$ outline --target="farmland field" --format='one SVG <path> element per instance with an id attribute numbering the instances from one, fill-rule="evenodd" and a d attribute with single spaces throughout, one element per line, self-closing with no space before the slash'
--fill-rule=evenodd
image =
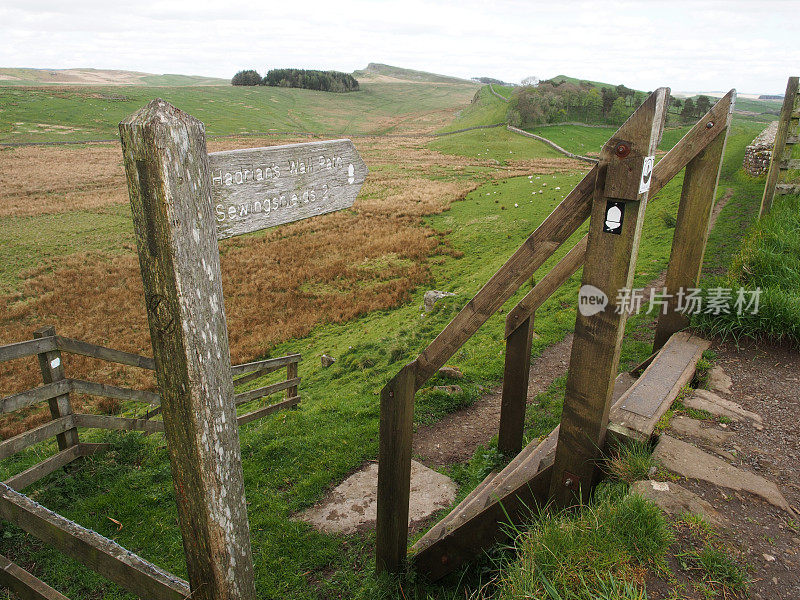
<path id="1" fill-rule="evenodd" d="M 330 487 L 377 455 L 378 390 L 431 340 L 584 175 L 587 164 L 567 160 L 535 140 L 512 135 L 503 128 L 484 129 L 435 138 L 427 133 L 501 121 L 502 102 L 480 89 L 468 83 L 371 82 L 356 94 L 337 95 L 275 88 L 44 88 L 0 87 L 0 142 L 116 138 L 116 123 L 157 95 L 205 121 L 210 134 L 308 130 L 316 137 L 370 134 L 353 140 L 371 171 L 353 209 L 222 242 L 220 251 L 233 362 L 300 351 L 301 409 L 276 414 L 241 428 L 241 441 L 258 592 L 261 598 L 375 598 L 392 593 L 391 585 L 372 576 L 374 533 L 328 536 L 291 517 L 319 500 Z M 150 344 L 119 144 L 114 143 L 0 148 L 0 344 L 23 340 L 42 324 L 54 324 L 60 334 L 148 355 Z M 107 536 L 178 575 L 186 577 L 164 437 L 93 432 L 83 439 L 110 442 L 113 450 L 85 461 L 77 471 L 52 474 L 26 491 L 37 501 Z M 502 376 L 504 314 L 496 314 L 451 360 L 465 373 L 461 392 L 444 401 L 431 391 L 418 394 L 414 422 L 429 423 L 476 399 Z M 89 570 L 38 543 L 18 529 L 1 524 L 0 553 L 29 568 L 72 599 L 132 597 Z M 680 195 L 681 174 L 649 203 L 634 285 L 642 287 L 664 271 L 673 231 L 664 215 L 675 215 Z M 537 313 L 534 355 L 563 338 L 574 327 L 579 271 Z M 152 378 L 133 369 L 75 357 L 66 361 L 69 375 L 124 385 L 153 386 Z M 736 179 L 743 148 L 764 125 L 735 122 L 719 193 L 746 185 Z M 441 468 L 457 481 L 461 498 L 498 462 L 490 444 L 468 463 Z M 571 151 L 595 152 L 611 130 L 563 126 L 547 135 Z M 37 385 L 40 376 L 35 359 L 1 365 L 0 396 Z M 210 151 L 308 140 L 312 136 L 276 135 L 213 139 Z M 628 365 L 650 353 L 641 331 L 651 325 L 646 317 L 630 320 L 622 362 Z M 43 443 L 0 465 L 0 479 L 16 474 L 56 450 L 53 443 Z M 530 411 L 526 437 L 534 440 L 558 421 L 559 400 Z M 745 226 L 754 210 L 737 190 L 719 222 L 734 230 Z M 40 410 L 0 423 L 3 439 L 48 417 Z M 423 291 L 434 288 L 455 293 L 430 313 L 420 311 Z M 710 267 L 722 268 L 733 249 L 711 238 Z M 455 581 L 441 588 L 421 588 L 420 596 L 452 597 Z M 333 367 L 322 369 L 319 358 L 324 353 L 338 358 Z M 78 397 L 82 410 L 98 410 L 90 398 Z M 568 243 L 539 271 L 538 276 L 566 252 Z M 529 290 L 524 286 L 505 308 Z M 557 398 L 561 381 L 548 392 Z M 664 143 L 675 144 L 677 132 Z"/>

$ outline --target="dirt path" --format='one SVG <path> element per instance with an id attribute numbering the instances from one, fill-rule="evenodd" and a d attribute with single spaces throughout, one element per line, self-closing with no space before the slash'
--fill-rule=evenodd
<path id="1" fill-rule="evenodd" d="M 441 466 L 465 461 L 471 458 L 478 446 L 489 442 L 498 431 L 501 401 L 501 387 L 496 387 L 470 406 L 449 415 L 432 425 L 419 427 L 414 436 L 413 453 L 421 462 L 431 467 Z M 548 348 L 538 357 L 532 361 L 529 378 L 528 397 L 529 402 L 548 387 L 554 380 L 567 372 L 573 335 L 569 334 L 564 340 Z M 711 217 L 712 228 L 718 216 L 733 194 L 733 190 L 728 188 L 724 196 L 715 204 Z M 644 294 L 646 298 L 651 288 L 663 287 L 665 274 L 663 273 L 645 288 Z"/>

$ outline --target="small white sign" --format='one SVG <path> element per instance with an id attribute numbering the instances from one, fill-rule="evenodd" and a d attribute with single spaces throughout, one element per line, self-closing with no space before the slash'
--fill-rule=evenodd
<path id="1" fill-rule="evenodd" d="M 639 189 L 639 194 L 648 192 L 650 187 L 655 160 L 655 156 L 646 156 L 644 160 L 642 172 Z"/>
<path id="2" fill-rule="evenodd" d="M 61 365 L 61 360 L 58 356 L 50 361 L 50 365 L 52 369 L 55 369 Z"/>

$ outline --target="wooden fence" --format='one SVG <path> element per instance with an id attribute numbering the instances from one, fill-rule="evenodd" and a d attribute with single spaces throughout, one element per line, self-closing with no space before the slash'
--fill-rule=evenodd
<path id="1" fill-rule="evenodd" d="M 151 391 L 132 389 L 66 377 L 62 353 L 76 354 L 153 371 L 156 363 L 150 358 L 57 335 L 53 326 L 47 326 L 35 331 L 31 340 L 0 346 L 0 362 L 37 356 L 44 385 L 0 399 L 0 414 L 7 414 L 43 402 L 48 403 L 52 419 L 48 422 L 0 442 L 0 460 L 10 457 L 37 443 L 55 437 L 58 445 L 57 453 L 0 484 L 0 516 L 143 598 L 174 600 L 187 597 L 190 593 L 188 583 L 162 570 L 111 541 L 43 507 L 20 493 L 25 488 L 79 458 L 91 455 L 106 448 L 107 444 L 80 442 L 79 428 L 149 432 L 164 432 L 163 421 L 150 419 L 160 412 L 160 394 Z M 240 386 L 281 369 L 286 368 L 287 379 L 234 395 L 236 406 L 285 391 L 284 400 L 252 410 L 236 417 L 240 426 L 276 411 L 296 406 L 300 401 L 298 367 L 302 355 L 293 354 L 234 366 L 231 370 L 234 386 Z M 74 413 L 70 399 L 71 392 L 113 398 L 147 405 L 149 410 L 143 418 Z M 64 599 L 62 595 L 0 554 L 0 584 L 23 598 Z"/>
<path id="2" fill-rule="evenodd" d="M 644 157 L 641 148 L 654 150 L 664 122 L 667 90 L 659 90 L 612 136 L 604 149 L 604 156 L 480 290 L 416 359 L 405 366 L 381 391 L 376 562 L 377 571 L 399 572 L 407 558 L 408 516 L 414 401 L 415 394 L 592 214 L 593 227 L 601 226 L 607 198 L 625 199 L 631 211 L 630 220 L 621 236 L 596 237 L 597 252 L 594 267 L 613 269 L 615 279 L 624 279 L 634 263 L 647 191 L 642 197 L 639 178 Z M 692 287 L 697 281 L 735 94 L 732 89 L 656 164 L 649 182 L 649 197 L 657 194 L 683 167 L 687 168 L 667 277 L 668 291 Z M 521 450 L 535 310 L 588 260 L 591 231 L 509 312 L 506 322 L 507 345 L 499 435 L 499 449 L 508 456 Z M 607 383 L 613 386 L 621 334 L 624 318 L 594 333 L 604 346 L 599 354 L 605 354 L 602 377 L 609 375 L 602 383 L 595 372 L 597 398 L 583 398 L 601 416 L 584 419 L 598 428 L 597 435 L 604 438 L 610 399 Z M 673 301 L 658 321 L 656 349 L 672 334 L 687 325 Z M 574 480 L 562 485 L 555 468 L 565 461 L 561 455 L 555 466 L 542 470 L 535 482 L 526 482 L 523 487 L 540 489 L 546 499 L 553 489 L 574 484 Z M 485 546 L 485 531 L 473 530 L 469 546 Z M 584 356 L 576 358 L 574 346 L 570 370 L 579 362 L 589 363 Z M 633 158 L 632 146 L 640 148 L 631 166 L 618 159 Z M 619 238 L 630 247 L 624 248 L 613 238 Z"/>

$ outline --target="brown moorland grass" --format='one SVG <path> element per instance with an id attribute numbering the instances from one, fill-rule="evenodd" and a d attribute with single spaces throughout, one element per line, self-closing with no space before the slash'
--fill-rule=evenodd
<path id="1" fill-rule="evenodd" d="M 517 161 L 501 167 L 494 162 L 440 154 L 424 148 L 427 138 L 361 138 L 354 140 L 371 171 L 353 209 L 294 223 L 257 234 L 224 241 L 221 245 L 223 281 L 233 362 L 240 363 L 267 356 L 276 343 L 308 334 L 317 324 L 343 322 L 373 310 L 393 308 L 409 300 L 411 291 L 428 280 L 430 258 L 453 253 L 442 234 L 422 224 L 421 217 L 443 211 L 487 180 L 524 174 L 572 170 L 578 166 L 571 161 L 556 159 Z M 122 252 L 91 251 L 66 255 L 25 272 L 21 286 L 13 293 L 0 297 L 0 344 L 30 339 L 33 330 L 44 324 L 54 324 L 59 334 L 131 352 L 152 355 L 135 246 L 122 243 Z M 3 176 L 17 181 L 16 193 L 23 197 L 14 210 L 23 212 L 48 206 L 62 212 L 128 202 L 118 145 L 105 144 L 68 148 L 25 148 L 3 167 Z M 82 357 L 66 356 L 67 376 L 131 387 L 154 389 L 153 373 Z M 34 387 L 42 382 L 35 357 L 0 364 L 0 397 Z M 0 436 L 7 438 L 50 418 L 44 404 L 0 418 Z M 299 141 L 270 138 L 227 138 L 211 141 L 210 151 Z M 77 410 L 109 411 L 94 398 L 74 398 Z M 102 185 L 88 186 L 98 171 Z"/>

